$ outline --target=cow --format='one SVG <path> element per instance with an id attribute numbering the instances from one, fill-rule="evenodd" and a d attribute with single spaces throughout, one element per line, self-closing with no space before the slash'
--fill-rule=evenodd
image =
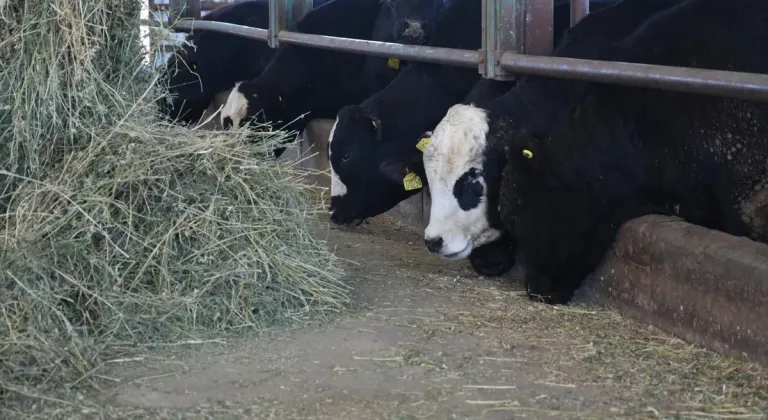
<path id="1" fill-rule="evenodd" d="M 497 137 L 501 139 L 519 125 L 525 123 L 545 132 L 555 126 L 563 119 L 572 98 L 578 95 L 580 82 L 544 77 L 525 76 L 519 79 L 515 86 L 503 95 L 493 100 L 478 104 L 466 103 L 452 106 L 433 130 L 424 134 L 423 163 L 431 199 L 429 222 L 424 234 L 426 250 L 447 259 L 458 260 L 469 258 L 474 267 L 481 265 L 472 261 L 475 250 L 484 250 L 483 262 L 491 262 L 496 275 L 502 275 L 515 265 L 516 237 L 506 227 L 499 211 L 500 189 L 502 172 L 506 165 L 506 154 L 490 141 Z M 588 15 L 565 33 L 552 55 L 561 57 L 594 58 L 603 50 L 625 37 L 654 15 L 684 0 L 624 0 Z M 496 128 L 499 132 L 489 132 L 488 114 L 493 112 L 504 115 L 509 124 Z"/>
<path id="2" fill-rule="evenodd" d="M 674 215 L 694 224 L 763 242 L 768 242 L 768 140 L 768 107 L 767 103 L 651 89 L 594 84 L 569 112 L 567 122 L 548 135 L 522 129 L 508 141 L 507 157 L 509 164 L 503 182 L 518 198 L 502 205 L 519 241 L 518 255 L 526 273 L 527 294 L 553 304 L 567 304 L 585 277 L 597 267 L 614 241 L 619 227 L 629 220 L 648 214 Z M 768 28 L 768 3 L 761 0 L 722 1 L 716 0 L 691 0 L 655 18 L 631 36 L 603 54 L 599 59 L 768 74 Z"/>
<path id="3" fill-rule="evenodd" d="M 236 83 L 221 113 L 222 122 L 226 126 L 240 126 L 260 113 L 263 122 L 280 122 L 284 124 L 283 130 L 301 131 L 312 118 L 333 118 L 342 106 L 359 102 L 372 93 L 372 85 L 386 82 L 387 77 L 393 78 L 394 74 L 385 75 L 377 74 L 373 81 L 366 75 L 365 66 L 371 61 L 365 55 L 325 50 L 295 45 L 282 45 L 263 73 L 255 79 Z M 443 7 L 445 0 L 410 0 L 384 1 L 382 5 L 379 0 L 334 0 L 304 17 L 298 24 L 298 32 L 341 37 L 382 41 L 392 40 L 392 28 L 400 28 L 405 32 L 398 35 L 405 42 L 421 42 L 424 30 L 430 27 L 428 19 Z M 399 67 L 399 60 L 386 60 L 391 67 Z M 281 148 L 274 152 L 278 157 L 285 149 Z M 375 26 L 378 32 L 372 32 Z M 395 24 L 402 21 L 402 25 Z"/>
<path id="4" fill-rule="evenodd" d="M 415 147 L 420 135 L 437 124 L 451 105 L 462 102 L 473 103 L 495 98 L 511 88 L 515 82 L 502 82 L 482 78 L 477 70 L 433 64 L 411 63 L 385 88 L 358 105 L 345 106 L 339 112 L 329 140 L 329 149 L 331 172 L 331 189 L 330 218 L 334 224 L 358 226 L 364 219 L 382 214 L 421 190 L 419 183 L 412 189 L 404 189 L 403 179 L 406 174 L 415 173 L 423 183 L 424 177 L 421 152 Z M 482 3 L 470 0 L 455 0 L 438 21 L 430 46 L 437 47 L 476 50 L 481 47 L 482 24 Z M 566 0 L 557 2 L 554 8 L 554 39 L 558 40 L 569 26 L 570 3 Z M 592 1 L 592 10 L 597 10 L 617 0 Z"/>
<path id="5" fill-rule="evenodd" d="M 186 36 L 186 41 L 170 58 L 161 72 L 160 78 L 162 83 L 167 86 L 171 97 L 161 99 L 161 112 L 172 119 L 184 123 L 196 123 L 217 93 L 230 88 L 236 81 L 251 78 L 261 73 L 275 52 L 264 42 L 225 33 L 200 30 L 196 30 Z M 251 0 L 243 2 L 227 5 L 213 11 L 202 18 L 203 21 L 222 22 L 258 28 L 268 28 L 269 23 L 268 0 Z M 327 2 L 329 0 L 316 0 L 315 4 Z"/>
<path id="6" fill-rule="evenodd" d="M 377 41 L 399 43 L 409 45 L 423 45 L 428 42 L 438 16 L 453 0 L 386 0 L 382 5 L 381 12 L 374 26 L 372 39 Z M 366 61 L 364 75 L 368 78 L 369 90 L 371 94 L 379 91 L 389 84 L 399 73 L 400 69 L 406 65 L 407 61 L 374 56 L 367 56 Z"/>

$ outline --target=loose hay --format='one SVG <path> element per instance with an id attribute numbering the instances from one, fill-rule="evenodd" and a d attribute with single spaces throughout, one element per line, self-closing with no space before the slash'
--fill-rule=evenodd
<path id="1" fill-rule="evenodd" d="M 261 147 L 246 143 L 246 131 L 212 132 L 177 127 L 158 121 L 153 104 L 164 92 L 153 85 L 155 75 L 142 68 L 138 24 L 140 2 L 123 0 L 87 1 L 42 0 L 9 2 L 0 6 L 0 66 L 0 150 L 2 186 L 0 236 L 0 397 L 15 394 L 91 384 L 95 373 L 107 358 L 120 357 L 145 344 L 185 340 L 246 329 L 254 330 L 340 310 L 348 300 L 348 290 L 339 280 L 341 273 L 331 252 L 311 236 L 309 223 L 316 208 L 308 187 L 301 186 L 299 171 L 271 161 L 269 150 L 289 134 L 263 130 Z"/>

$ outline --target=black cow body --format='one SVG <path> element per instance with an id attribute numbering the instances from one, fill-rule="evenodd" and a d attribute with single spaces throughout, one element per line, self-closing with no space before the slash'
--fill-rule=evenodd
<path id="1" fill-rule="evenodd" d="M 431 204 L 429 225 L 425 231 L 425 240 L 429 250 L 451 259 L 462 258 L 465 253 L 454 248 L 466 243 L 471 252 L 467 257 L 477 272 L 487 275 L 502 275 L 515 265 L 516 239 L 505 226 L 499 203 L 516 199 L 501 190 L 502 169 L 506 166 L 505 141 L 521 124 L 531 124 L 545 131 L 557 125 L 566 113 L 571 97 L 576 96 L 583 83 L 561 79 L 526 76 L 504 95 L 491 101 L 472 105 L 468 102 L 451 108 L 435 129 L 429 148 L 424 154 L 424 165 L 429 159 L 432 170 L 427 176 L 440 181 L 438 197 L 433 193 L 430 179 Z M 626 36 L 652 16 L 684 0 L 625 0 L 592 13 L 566 32 L 554 52 L 555 56 L 586 58 L 596 58 L 599 52 Z M 469 122 L 459 115 L 466 111 L 481 116 L 474 122 Z M 452 194 L 443 192 L 444 189 L 453 190 Z M 479 128 L 480 132 L 470 133 Z"/>
<path id="2" fill-rule="evenodd" d="M 169 59 L 161 76 L 167 82 L 171 99 L 170 103 L 163 103 L 162 112 L 172 119 L 186 123 L 197 122 L 216 94 L 232 87 L 236 81 L 253 78 L 262 72 L 275 52 L 265 42 L 223 33 L 201 30 L 196 30 L 187 36 L 188 43 L 179 48 Z M 202 18 L 203 21 L 221 22 L 266 29 L 269 25 L 268 0 L 250 0 L 244 2 L 227 5 L 213 11 Z M 316 6 L 329 0 L 315 0 Z"/>
<path id="3" fill-rule="evenodd" d="M 765 190 L 768 171 L 768 104 L 726 98 L 590 83 L 587 90 L 571 108 L 566 123 L 554 133 L 539 133 L 534 126 L 512 138 L 508 144 L 509 164 L 504 177 L 504 189 L 518 198 L 502 203 L 506 221 L 518 238 L 520 263 L 524 266 L 528 293 L 551 303 L 567 303 L 583 280 L 599 264 L 624 221 L 648 214 L 678 215 L 692 223 L 765 242 L 768 237 L 764 224 L 768 219 L 768 194 Z M 621 43 L 599 55 L 606 60 L 761 73 L 768 73 L 768 3 L 761 0 L 722 1 L 716 0 L 690 0 L 659 15 Z"/>
<path id="4" fill-rule="evenodd" d="M 225 126 L 239 125 L 260 113 L 262 121 L 285 123 L 284 129 L 301 131 L 312 118 L 333 118 L 342 106 L 358 102 L 373 93 L 369 90 L 395 76 L 383 67 L 383 73 L 366 74 L 366 66 L 370 59 L 364 55 L 332 51 L 293 45 L 284 45 L 279 48 L 272 61 L 258 78 L 238 84 L 221 114 Z M 298 23 L 298 32 L 359 39 L 389 40 L 393 36 L 392 27 L 414 32 L 416 24 L 431 15 L 433 7 L 442 8 L 443 0 L 399 0 L 395 1 L 367 0 L 335 0 L 311 12 Z M 387 66 L 386 60 L 375 59 L 377 63 Z M 279 156 L 285 148 L 281 148 L 275 152 Z M 389 25 L 390 31 L 382 30 Z"/>
<path id="5" fill-rule="evenodd" d="M 339 111 L 332 138 L 329 143 L 332 168 L 339 179 L 347 188 L 343 196 L 332 191 L 331 220 L 338 224 L 354 224 L 361 220 L 384 213 L 418 192 L 422 189 L 404 190 L 402 181 L 407 172 L 415 172 L 425 182 L 421 153 L 415 146 L 422 134 L 436 125 L 452 105 L 462 102 L 471 103 L 485 102 L 507 92 L 515 83 L 482 79 L 477 69 L 422 63 L 411 63 L 387 87 L 359 104 L 346 106 Z M 470 0 L 454 0 L 438 20 L 436 31 L 428 45 L 436 47 L 476 50 L 481 47 L 482 2 Z M 554 40 L 560 39 L 570 22 L 570 3 L 566 0 L 557 2 L 554 11 Z M 592 9 L 597 10 L 617 0 L 591 2 Z"/>

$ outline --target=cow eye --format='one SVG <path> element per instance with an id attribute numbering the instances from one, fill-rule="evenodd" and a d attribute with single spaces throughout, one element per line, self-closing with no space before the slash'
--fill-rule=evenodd
<path id="1" fill-rule="evenodd" d="M 351 158 L 350 157 L 349 153 L 345 153 L 342 157 L 342 161 L 346 162 L 347 161 Z"/>

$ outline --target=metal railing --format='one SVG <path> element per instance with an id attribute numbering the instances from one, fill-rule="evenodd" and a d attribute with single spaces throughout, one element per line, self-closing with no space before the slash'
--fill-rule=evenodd
<path id="1" fill-rule="evenodd" d="M 222 32 L 267 42 L 274 48 L 284 43 L 329 50 L 472 68 L 476 66 L 483 77 L 497 79 L 509 79 L 518 73 L 615 84 L 730 97 L 746 100 L 768 101 L 768 75 L 737 72 L 607 61 L 588 60 L 548 56 L 552 43 L 552 0 L 483 0 L 483 47 L 476 51 L 401 44 L 300 33 L 288 30 L 312 8 L 312 0 L 270 0 L 270 29 L 260 29 L 218 22 L 181 20 L 173 28 L 184 32 L 198 29 Z M 571 0 L 572 25 L 585 15 L 588 10 L 588 0 Z"/>

